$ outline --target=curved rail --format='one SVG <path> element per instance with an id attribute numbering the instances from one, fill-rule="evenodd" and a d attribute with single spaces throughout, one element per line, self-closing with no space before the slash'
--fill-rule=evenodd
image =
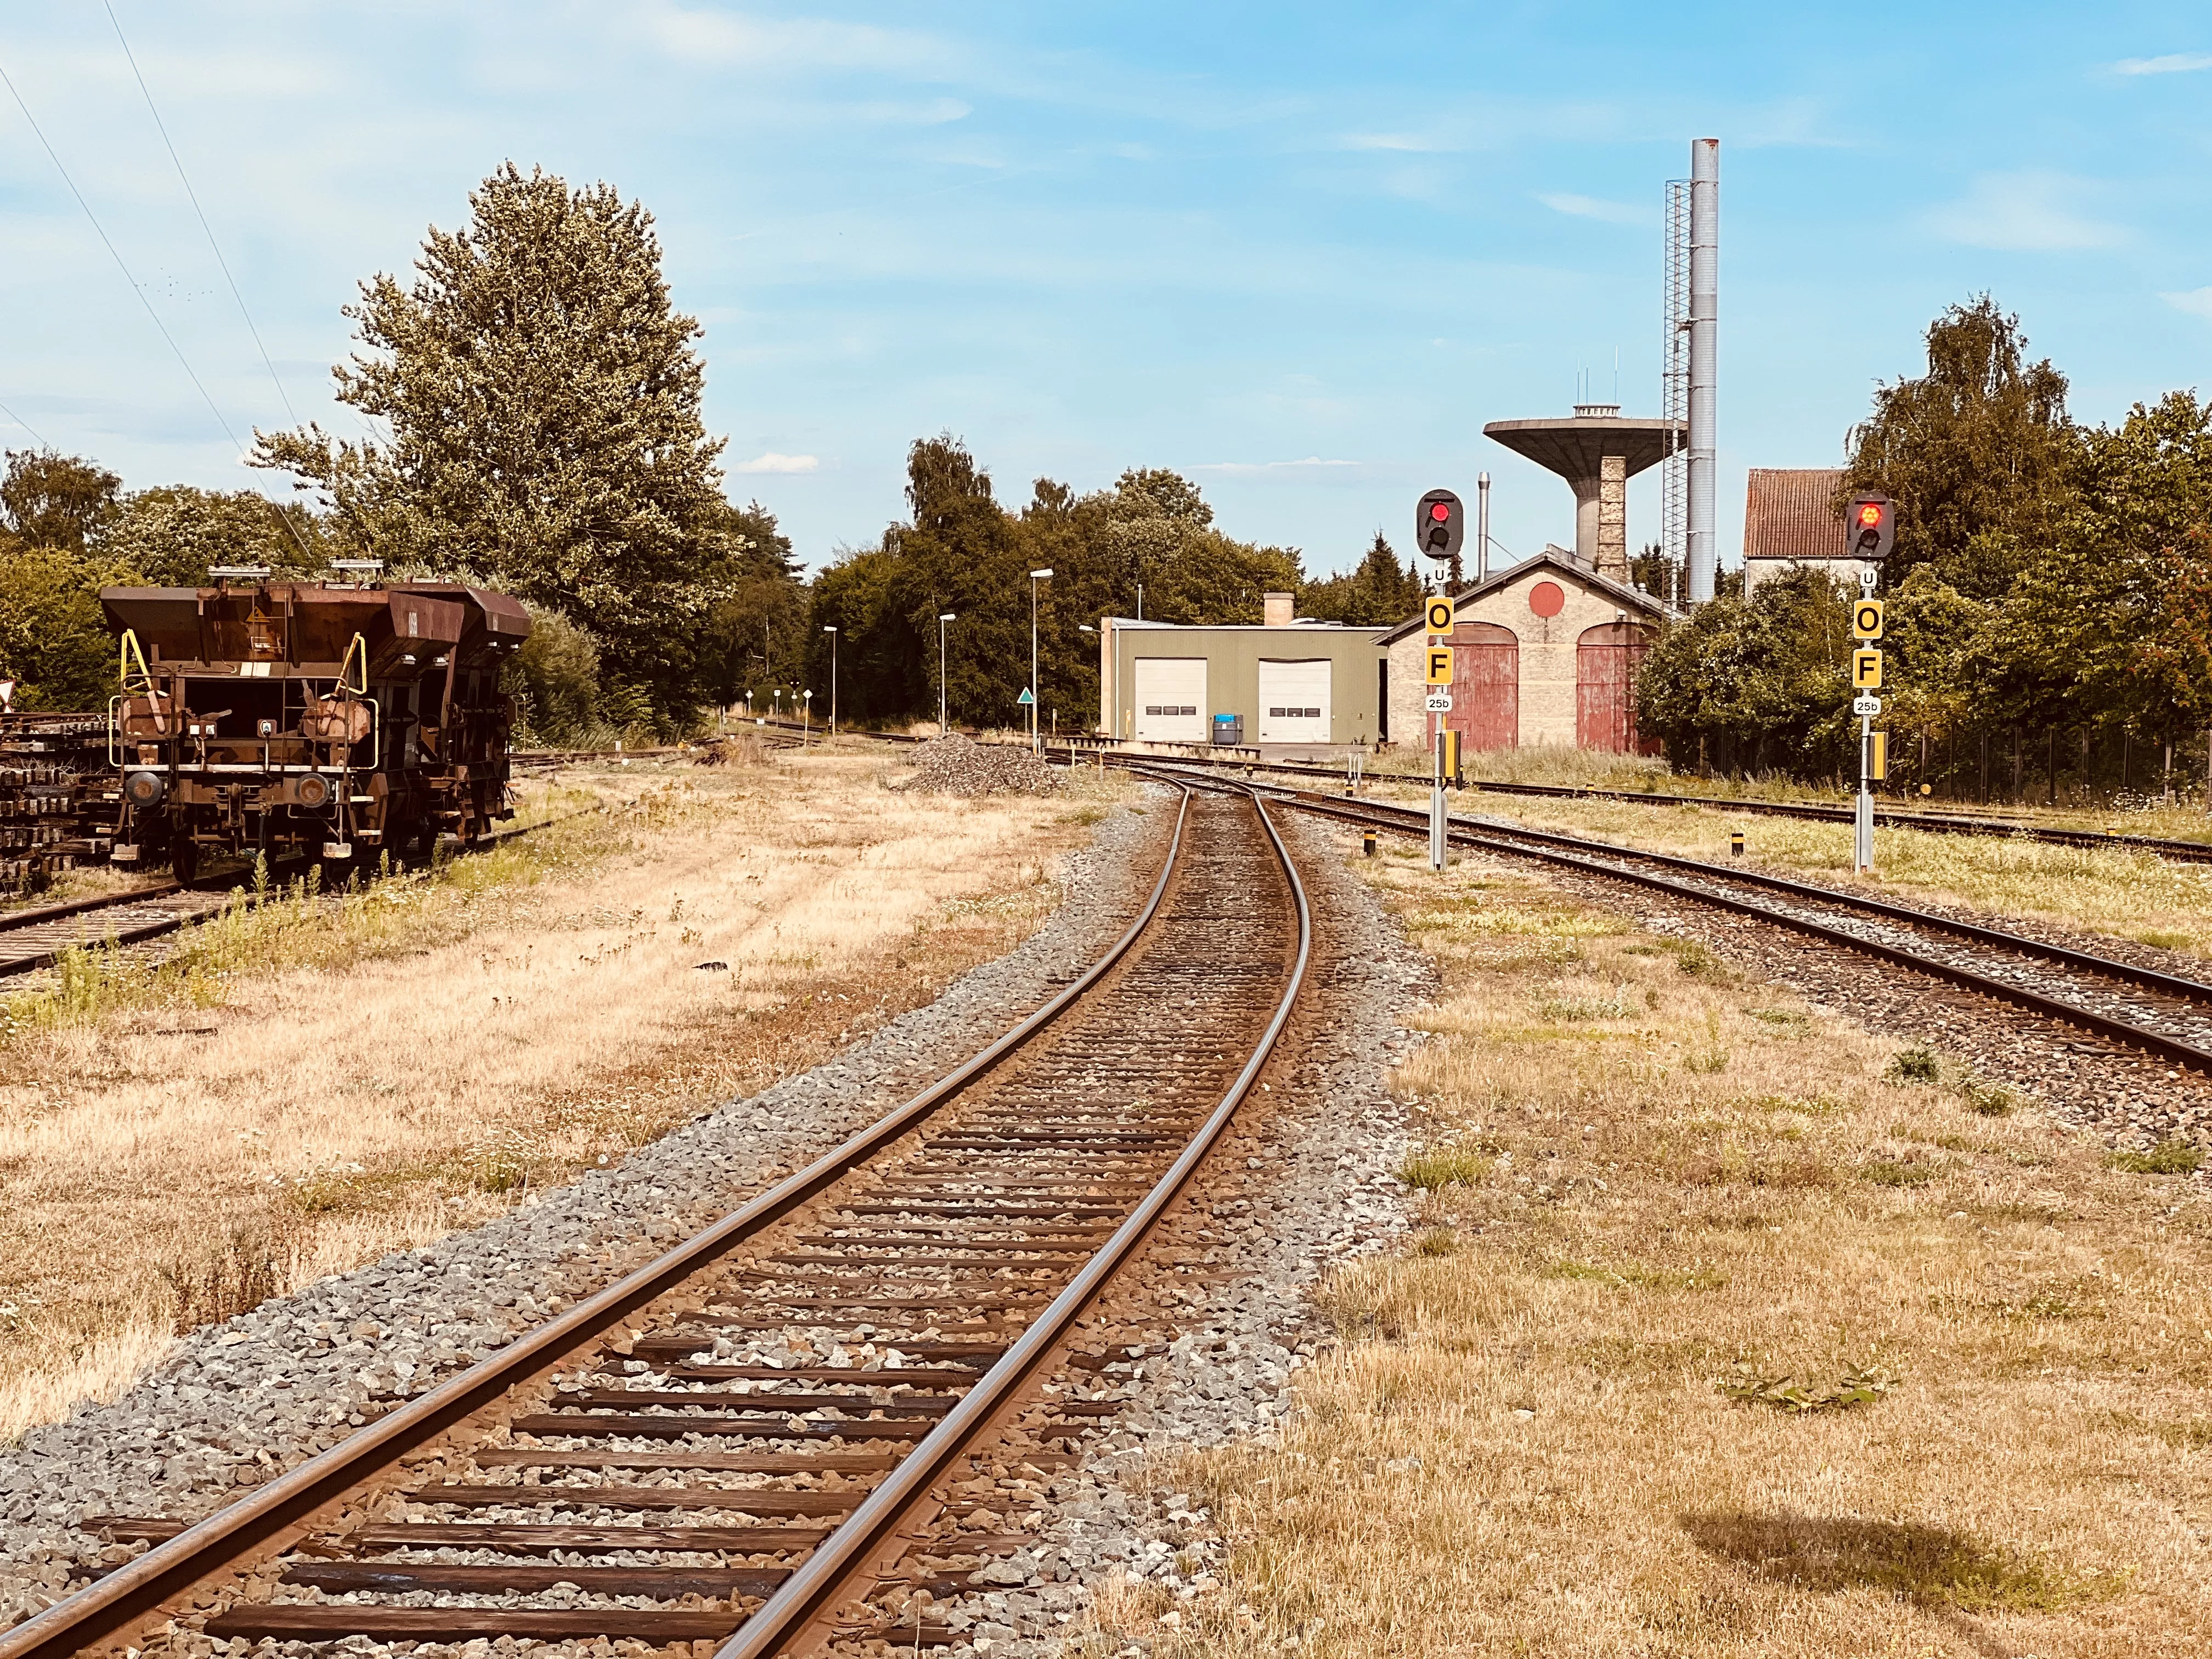
<path id="1" fill-rule="evenodd" d="M 976 1054 L 839 1146 L 690 1239 L 481 1361 L 9 1631 L 0 1632 L 0 1659 L 63 1659 L 100 1643 L 342 1498 L 348 1492 L 395 1465 L 403 1455 L 555 1365 L 769 1225 L 787 1216 L 908 1133 L 975 1079 L 994 1068 L 1074 1004 L 1126 956 L 1158 914 L 1182 848 L 1191 797 L 1186 790 L 1161 871 L 1144 905 L 1115 943 L 1071 983 Z"/>
<path id="2" fill-rule="evenodd" d="M 1848 892 L 1630 848 L 1453 818 L 1448 820 L 1452 844 L 1535 859 L 1610 880 L 1624 881 L 1784 927 L 1863 954 L 1871 955 L 2120 1043 L 2147 1050 L 2165 1060 L 2212 1075 L 2212 1050 L 2150 1025 L 2117 1016 L 1901 945 L 1871 938 L 1792 910 L 1669 875 L 1623 867 L 1616 860 L 1638 860 L 1693 874 L 1703 881 L 1766 889 L 1796 899 L 1860 912 L 1888 922 L 1941 933 L 2181 1000 L 2212 1017 L 2212 986 L 2083 951 Z M 1428 818 L 1420 809 L 1374 802 L 1355 802 L 1275 788 L 1291 805 L 1316 815 L 1405 835 L 1427 835 Z M 1257 793 L 1271 786 L 1232 783 L 1229 786 Z M 1158 776 L 1174 777 L 1167 768 L 1146 768 Z"/>
<path id="3" fill-rule="evenodd" d="M 886 1539 L 916 1502 L 1043 1363 L 1108 1282 L 1123 1267 L 1228 1126 L 1265 1065 L 1291 1014 L 1311 954 L 1311 921 L 1308 896 L 1293 860 L 1263 802 L 1255 793 L 1252 801 L 1289 884 L 1298 930 L 1296 957 L 1272 1017 L 1236 1078 L 1179 1156 L 1071 1282 L 942 1421 L 717 1652 L 716 1659 L 767 1659 L 785 1649 L 836 1601 L 842 1588 L 872 1563 Z"/>
<path id="4" fill-rule="evenodd" d="M 2212 862 L 2212 842 L 2069 829 L 2009 819 L 1904 811 L 1876 804 L 1875 817 L 1878 826 L 1931 833 L 2016 837 L 2057 845 L 2141 852 L 2187 862 Z M 1485 793 L 1665 806 L 1698 806 L 1759 815 L 1844 823 L 1853 821 L 1854 807 L 1814 802 L 1783 802 L 1557 786 L 1471 779 L 1468 787 Z M 1203 756 L 1121 755 L 1107 750 L 1115 764 L 1159 763 L 1292 776 L 1315 781 L 1341 779 L 1342 770 L 1296 763 L 1219 759 Z M 1420 786 L 1427 782 L 1427 775 L 1369 773 L 1367 781 Z M 1099 751 L 1060 746 L 1053 752 L 1085 758 Z"/>

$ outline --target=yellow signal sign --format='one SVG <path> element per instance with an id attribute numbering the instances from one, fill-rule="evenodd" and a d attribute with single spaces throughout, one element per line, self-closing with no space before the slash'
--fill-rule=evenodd
<path id="1" fill-rule="evenodd" d="M 1870 691 L 1880 688 L 1882 684 L 1882 652 L 1874 648 L 1861 648 L 1854 651 L 1852 663 L 1852 684 L 1856 690 Z"/>
<path id="2" fill-rule="evenodd" d="M 1887 735 L 1886 732 L 1876 731 L 1869 732 L 1869 750 L 1868 759 L 1868 772 L 1870 781 L 1885 781 L 1887 776 Z"/>
<path id="3" fill-rule="evenodd" d="M 1854 607 L 1854 633 L 1859 638 L 1871 641 L 1883 637 L 1884 613 L 1884 601 L 1868 599 L 1858 601 Z"/>
<path id="4" fill-rule="evenodd" d="M 1429 685 L 1449 685 L 1452 680 L 1452 651 L 1447 647 L 1431 647 L 1427 652 L 1426 682 Z"/>
<path id="5" fill-rule="evenodd" d="M 1452 599 L 1437 596 L 1428 600 L 1426 605 L 1427 632 L 1432 635 L 1449 635 L 1454 626 L 1454 608 Z"/>

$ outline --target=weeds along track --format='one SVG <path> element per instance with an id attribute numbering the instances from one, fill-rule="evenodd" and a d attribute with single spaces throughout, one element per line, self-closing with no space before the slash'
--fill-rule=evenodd
<path id="1" fill-rule="evenodd" d="M 221 915 L 237 904 L 255 902 L 252 894 L 238 889 L 214 891 L 171 880 L 123 892 L 0 915 L 0 979 L 52 967 L 65 951 L 104 945 L 127 946 L 148 942 Z M 604 809 L 595 806 L 527 824 L 498 830 L 481 838 L 465 851 L 481 850 Z"/>
<path id="2" fill-rule="evenodd" d="M 1793 879 L 1575 837 L 1455 816 L 1449 820 L 1452 845 L 1529 860 L 1759 920 L 1922 973 L 1972 994 L 2013 1006 L 2102 1039 L 2084 1052 L 2102 1053 L 2113 1042 L 2212 1077 L 2212 985 L 1949 916 Z M 1427 836 L 1426 811 L 1259 784 L 1225 787 L 1278 799 L 1326 818 L 1400 835 Z M 1162 779 L 1178 775 L 1177 768 L 1139 769 Z"/>
<path id="3" fill-rule="evenodd" d="M 951 1632 L 909 1618 L 894 1627 L 867 1598 L 961 1576 L 1032 1540 L 951 1489 L 1013 1444 L 1028 1461 L 1064 1459 L 1113 1407 L 1044 1389 L 1078 1322 L 1117 1274 L 1173 1271 L 1140 1250 L 1254 1087 L 1300 992 L 1312 941 L 1305 890 L 1263 802 L 1184 793 L 1157 884 L 1109 951 L 1006 1035 L 842 1146 L 624 1279 L 198 1523 L 108 1516 L 87 1525 L 153 1547 L 0 1638 L 0 1659 L 175 1650 L 170 1620 L 209 1638 L 381 1644 L 485 1638 L 713 1643 L 734 1659 L 895 1638 L 897 1647 L 945 1645 Z"/>

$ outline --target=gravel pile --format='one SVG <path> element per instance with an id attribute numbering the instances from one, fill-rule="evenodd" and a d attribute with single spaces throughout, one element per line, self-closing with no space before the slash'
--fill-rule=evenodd
<path id="1" fill-rule="evenodd" d="M 76 1523 L 100 1512 L 197 1519 L 477 1360 L 726 1212 L 949 1069 L 1080 971 L 1119 934 L 1156 872 L 1165 814 L 1115 811 L 1100 823 L 1094 846 L 1062 864 L 1063 908 L 1026 942 L 818 1068 L 706 1113 L 612 1168 L 422 1251 L 396 1253 L 185 1339 L 117 1403 L 88 1403 L 0 1452 L 0 1628 L 55 1600 L 84 1567 L 137 1553 L 135 1547 L 104 1546 Z"/>
<path id="2" fill-rule="evenodd" d="M 1066 788 L 1066 775 L 1045 764 L 1026 749 L 1007 744 L 981 744 L 957 732 L 920 744 L 913 752 L 914 776 L 895 787 L 903 791 L 939 793 L 969 798 L 998 794 L 1048 795 Z"/>

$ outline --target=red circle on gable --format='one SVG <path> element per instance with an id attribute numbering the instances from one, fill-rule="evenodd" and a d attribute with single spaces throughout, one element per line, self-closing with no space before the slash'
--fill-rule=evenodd
<path id="1" fill-rule="evenodd" d="M 1530 608 L 1536 616 L 1547 619 L 1559 615 L 1564 608 L 1565 597 L 1563 589 L 1556 583 L 1547 580 L 1537 584 L 1529 591 L 1528 600 Z"/>

